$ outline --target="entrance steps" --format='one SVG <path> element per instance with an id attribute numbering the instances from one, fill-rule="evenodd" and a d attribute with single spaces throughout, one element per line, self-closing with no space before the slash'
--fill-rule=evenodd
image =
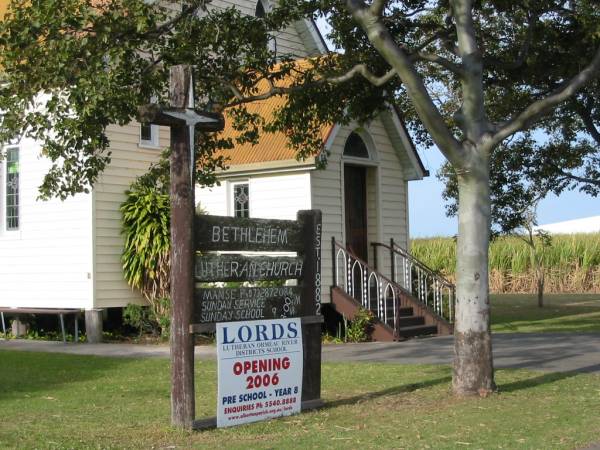
<path id="1" fill-rule="evenodd" d="M 372 339 L 378 341 L 397 341 L 409 338 L 431 335 L 447 335 L 453 333 L 454 286 L 430 270 L 424 271 L 425 266 L 412 258 L 409 265 L 405 260 L 405 251 L 399 254 L 400 258 L 395 257 L 397 252 L 392 243 L 389 247 L 391 264 L 400 263 L 396 268 L 401 267 L 404 271 L 395 273 L 389 278 L 380 271 L 375 269 L 333 240 L 334 249 L 334 287 L 332 287 L 332 303 L 337 311 L 351 321 L 361 309 L 369 309 L 375 318 Z M 399 283 L 390 278 L 400 279 Z"/>

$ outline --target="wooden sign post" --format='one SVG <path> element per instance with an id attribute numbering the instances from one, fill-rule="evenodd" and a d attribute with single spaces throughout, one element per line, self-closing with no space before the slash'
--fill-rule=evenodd
<path id="1" fill-rule="evenodd" d="M 172 309 L 170 347 L 171 355 L 171 419 L 174 426 L 188 429 L 192 427 L 195 414 L 194 381 L 194 341 L 190 331 L 190 322 L 193 310 L 194 278 L 193 280 L 194 260 L 193 228 L 195 207 L 194 192 L 194 173 L 195 165 L 194 142 L 194 130 L 199 129 L 206 132 L 222 130 L 224 125 L 223 117 L 218 114 L 194 110 L 193 78 L 191 67 L 182 65 L 170 67 L 170 108 L 162 108 L 157 105 L 147 105 L 139 109 L 138 115 L 141 122 L 170 126 L 170 143 L 171 147 L 170 168 L 171 230 L 171 295 Z"/>

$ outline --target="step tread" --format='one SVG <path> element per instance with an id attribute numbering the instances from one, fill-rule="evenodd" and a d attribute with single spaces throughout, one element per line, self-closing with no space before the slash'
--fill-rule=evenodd
<path id="1" fill-rule="evenodd" d="M 414 312 L 413 307 L 400 307 L 399 310 L 399 316 L 402 317 L 406 317 L 413 316 L 414 314 Z"/>
<path id="2" fill-rule="evenodd" d="M 452 334 L 452 326 L 446 321 L 441 319 L 436 315 L 425 305 L 412 305 L 419 302 L 412 293 L 400 290 L 399 298 L 387 298 L 381 299 L 383 308 L 379 310 L 379 304 L 378 293 L 372 285 L 366 290 L 372 294 L 365 306 L 368 309 L 378 318 L 379 312 L 383 315 L 387 315 L 387 321 L 382 317 L 378 322 L 392 329 L 398 324 L 398 329 L 395 336 L 400 340 L 408 338 L 436 334 Z M 360 299 L 354 298 L 346 293 L 343 294 L 352 299 L 357 303 L 361 303 Z M 422 322 L 426 320 L 434 325 L 426 325 Z M 419 317 L 414 313 L 418 310 Z"/>
<path id="3" fill-rule="evenodd" d="M 433 334 L 437 334 L 438 330 L 436 325 L 413 325 L 415 326 L 400 327 L 399 331 L 399 335 L 405 337 L 411 337 L 428 335 Z"/>
<path id="4" fill-rule="evenodd" d="M 425 318 L 422 316 L 411 315 L 413 316 L 400 316 L 399 319 L 399 323 L 400 327 L 403 327 L 403 323 L 405 323 L 407 327 L 408 326 L 424 325 L 425 323 Z"/>
<path id="5" fill-rule="evenodd" d="M 437 331 L 437 326 L 435 325 L 411 325 L 413 326 L 409 326 L 401 327 L 401 331 L 403 330 L 412 331 L 410 330 L 429 329 L 436 329 Z"/>
<path id="6" fill-rule="evenodd" d="M 412 307 L 401 307 L 398 312 L 400 317 L 411 317 L 415 316 L 414 311 Z M 383 308 L 382 311 L 387 309 L 388 315 L 389 316 L 393 316 L 394 311 L 394 307 L 389 307 L 387 308 Z M 377 306 L 376 306 L 369 308 L 374 314 L 378 311 Z"/>

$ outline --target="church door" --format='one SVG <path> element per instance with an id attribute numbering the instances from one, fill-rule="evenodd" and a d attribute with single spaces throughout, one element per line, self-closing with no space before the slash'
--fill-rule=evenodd
<path id="1" fill-rule="evenodd" d="M 350 165 L 344 165 L 344 172 L 345 229 L 347 248 L 362 260 L 367 261 L 368 255 L 367 207 L 366 174 L 366 167 Z"/>

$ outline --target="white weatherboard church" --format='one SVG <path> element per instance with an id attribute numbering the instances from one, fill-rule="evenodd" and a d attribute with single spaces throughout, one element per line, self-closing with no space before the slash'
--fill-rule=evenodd
<path id="1" fill-rule="evenodd" d="M 162 149 L 168 146 L 169 134 L 166 128 L 132 123 L 123 127 L 111 126 L 109 132 L 112 161 L 90 194 L 79 194 L 62 202 L 58 200 L 37 201 L 38 189 L 50 163 L 40 156 L 40 147 L 35 141 L 25 140 L 8 147 L 8 158 L 0 163 L 0 307 L 41 308 L 78 308 L 86 311 L 86 321 L 97 321 L 104 309 L 142 302 L 141 296 L 127 285 L 123 277 L 120 258 L 123 248 L 119 208 L 131 182 L 157 160 Z M 324 132 L 324 144 L 329 154 L 326 169 L 316 170 L 314 159 L 298 162 L 287 146 L 283 135 L 265 134 L 257 146 L 244 145 L 228 152 L 231 159 L 229 169 L 219 174 L 220 186 L 196 189 L 196 200 L 209 214 L 261 218 L 295 219 L 298 209 L 320 209 L 323 214 L 323 303 L 331 301 L 329 287 L 333 281 L 331 237 L 344 244 L 356 256 L 373 264 L 370 243 L 395 241 L 400 247 L 409 248 L 408 181 L 422 179 L 426 173 L 396 110 L 391 109 L 366 126 L 332 126 Z M 302 20 L 274 37 L 279 53 L 292 53 L 302 58 L 326 52 L 326 47 L 314 23 Z M 261 0 L 235 0 L 236 6 L 246 13 L 261 15 L 269 6 Z M 282 99 L 271 99 L 252 106 L 269 114 Z M 229 2 L 214 0 L 211 7 L 229 7 Z"/>

